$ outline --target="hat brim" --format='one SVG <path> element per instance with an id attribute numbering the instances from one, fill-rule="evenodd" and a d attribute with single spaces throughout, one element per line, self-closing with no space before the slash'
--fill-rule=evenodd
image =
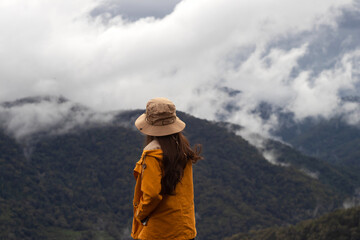
<path id="1" fill-rule="evenodd" d="M 164 136 L 169 135 L 180 132 L 184 129 L 186 125 L 180 118 L 176 117 L 176 120 L 171 124 L 161 126 L 157 126 L 151 125 L 146 121 L 146 115 L 145 113 L 141 115 L 140 115 L 135 122 L 135 125 L 139 131 L 147 135 L 154 136 Z"/>

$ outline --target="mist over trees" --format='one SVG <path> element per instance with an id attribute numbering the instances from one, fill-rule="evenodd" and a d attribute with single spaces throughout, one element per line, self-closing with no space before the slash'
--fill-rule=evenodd
<path id="1" fill-rule="evenodd" d="M 129 111 L 117 114 L 112 121 L 104 125 L 91 125 L 58 135 L 35 135 L 34 141 L 25 142 L 17 141 L 2 128 L 0 135 L 0 230 L 1 238 L 10 239 L 109 239 L 128 239 L 132 217 L 132 194 L 134 181 L 132 171 L 135 163 L 140 156 L 144 141 L 143 136 L 131 127 L 125 126 L 122 122 L 130 122 L 143 111 Z M 360 181 L 356 172 L 331 165 L 318 159 L 307 157 L 287 146 L 275 141 L 268 141 L 267 146 L 277 152 L 278 159 L 284 165 L 274 165 L 264 158 L 261 152 L 231 130 L 240 128 L 237 126 L 204 120 L 179 112 L 179 116 L 188 124 L 185 132 L 192 144 L 199 143 L 203 144 L 205 159 L 194 166 L 195 199 L 198 235 L 198 239 L 218 239 L 251 230 L 296 223 L 302 220 L 319 216 L 342 206 L 344 199 L 352 197 Z M 305 173 L 304 169 L 318 173 L 317 178 Z M 29 157 L 25 157 L 24 150 L 30 148 Z"/>

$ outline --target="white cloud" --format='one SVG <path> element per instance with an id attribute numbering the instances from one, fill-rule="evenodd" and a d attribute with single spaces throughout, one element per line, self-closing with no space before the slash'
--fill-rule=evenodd
<path id="1" fill-rule="evenodd" d="M 305 168 L 302 168 L 299 170 L 308 176 L 314 179 L 319 179 L 319 177 L 320 173 L 318 171 L 314 172 L 309 170 Z"/>
<path id="2" fill-rule="evenodd" d="M 260 103 L 265 102 L 272 104 L 276 108 L 294 113 L 297 120 L 303 119 L 307 117 L 317 117 L 319 116 L 327 118 L 340 114 L 346 115 L 349 123 L 359 123 L 359 104 L 353 103 L 348 103 L 344 104 L 341 100 L 340 91 L 356 90 L 356 84 L 360 82 L 358 71 L 360 51 L 359 50 L 348 53 L 343 56 L 332 69 L 323 70 L 319 75 L 314 75 L 309 71 L 302 71 L 298 76 L 292 76 L 293 69 L 297 67 L 297 60 L 307 52 L 307 45 L 304 45 L 299 48 L 292 49 L 288 51 L 273 49 L 268 53 L 264 55 L 264 50 L 257 50 L 242 63 L 240 67 L 230 70 L 226 76 L 225 84 L 233 88 L 242 90 L 244 92 L 237 97 L 236 105 L 240 108 L 229 117 L 229 121 L 238 123 L 246 127 L 246 131 L 259 134 L 268 137 L 267 133 L 272 129 L 276 128 L 277 124 L 277 119 L 275 115 L 271 115 L 269 119 L 265 120 L 258 115 L 254 113 Z"/>
<path id="3" fill-rule="evenodd" d="M 347 198 L 343 203 L 343 208 L 345 208 L 346 209 L 355 207 L 360 206 L 360 189 L 358 188 L 356 189 L 355 189 L 353 197 Z"/>
<path id="4" fill-rule="evenodd" d="M 320 0 L 316 1 L 260 0 L 225 0 L 221 1 L 203 0 L 185 0 L 177 4 L 173 12 L 161 19 L 146 17 L 132 23 L 121 17 L 119 8 L 109 15 L 109 6 L 117 7 L 117 1 L 78 0 L 72 1 L 54 0 L 50 1 L 40 0 L 35 1 L 3 0 L 0 4 L 0 89 L 0 101 L 17 99 L 25 96 L 49 94 L 62 94 L 72 100 L 102 111 L 122 109 L 143 108 L 150 98 L 164 96 L 173 100 L 178 108 L 204 118 L 214 119 L 230 100 L 240 110 L 228 116 L 228 120 L 242 125 L 254 132 L 264 134 L 277 123 L 275 115 L 265 122 L 252 112 L 261 100 L 295 112 L 298 118 L 313 115 L 329 116 L 340 109 L 338 92 L 342 89 L 352 89 L 359 79 L 354 73 L 360 69 L 354 62 L 352 53 L 338 55 L 338 65 L 333 69 L 323 69 L 319 75 L 313 75 L 311 69 L 301 70 L 298 61 L 309 53 L 309 45 L 313 39 L 308 37 L 300 40 L 292 48 L 271 47 L 272 42 L 318 31 L 325 25 L 336 31 L 338 17 L 343 13 L 342 8 L 350 9 L 355 2 L 350 0 Z M 243 91 L 238 95 L 232 98 L 218 89 L 224 86 Z M 328 51 L 331 46 L 326 46 L 323 51 Z M 299 73 L 294 76 L 294 68 Z M 137 10 L 141 12 L 140 4 Z"/>
<path id="5" fill-rule="evenodd" d="M 34 102 L 28 102 L 9 107 L 0 105 L 0 125 L 9 134 L 13 136 L 19 141 L 23 141 L 33 134 L 45 133 L 46 135 L 61 134 L 67 133 L 76 127 L 83 126 L 87 124 L 98 124 L 110 122 L 114 116 L 113 114 L 102 114 L 96 113 L 79 105 L 69 101 L 59 102 L 61 99 L 54 97 L 48 97 L 45 101 L 44 99 Z"/>
<path id="6" fill-rule="evenodd" d="M 327 118 L 339 114 L 346 114 L 350 113 L 347 108 L 348 104 L 343 105 L 340 94 L 341 91 L 350 91 L 356 89 L 356 85 L 360 80 L 357 73 L 359 64 L 360 50 L 345 54 L 340 60 L 339 60 L 333 69 L 325 70 L 320 73 L 317 77 L 313 78 L 305 73 L 296 78 L 292 87 L 298 94 L 292 103 L 288 105 L 290 111 L 295 112 L 296 116 L 301 119 L 310 116 L 321 116 Z"/>

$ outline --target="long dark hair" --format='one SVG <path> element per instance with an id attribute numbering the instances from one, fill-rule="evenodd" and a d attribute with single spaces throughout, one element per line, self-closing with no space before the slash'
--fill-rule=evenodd
<path id="1" fill-rule="evenodd" d="M 165 195 L 173 195 L 175 190 L 176 185 L 180 182 L 184 172 L 184 170 L 189 160 L 193 162 L 191 163 L 195 163 L 202 158 L 200 155 L 202 148 L 202 146 L 198 144 L 191 148 L 189 142 L 185 136 L 181 132 L 170 135 L 153 137 L 155 136 L 146 136 L 146 144 L 148 144 L 155 139 L 158 140 L 159 143 L 163 152 L 163 160 L 161 166 L 162 170 L 161 189 L 160 194 Z"/>

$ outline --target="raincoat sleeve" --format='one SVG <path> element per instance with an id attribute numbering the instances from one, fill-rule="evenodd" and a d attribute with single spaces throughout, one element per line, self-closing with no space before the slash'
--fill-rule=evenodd
<path id="1" fill-rule="evenodd" d="M 146 156 L 144 162 L 142 166 L 143 167 L 141 189 L 142 195 L 140 199 L 139 205 L 136 211 L 136 216 L 137 220 L 142 221 L 149 217 L 150 213 L 158 206 L 162 199 L 162 195 L 160 195 L 161 187 L 161 169 L 159 161 L 155 157 L 151 156 Z"/>

